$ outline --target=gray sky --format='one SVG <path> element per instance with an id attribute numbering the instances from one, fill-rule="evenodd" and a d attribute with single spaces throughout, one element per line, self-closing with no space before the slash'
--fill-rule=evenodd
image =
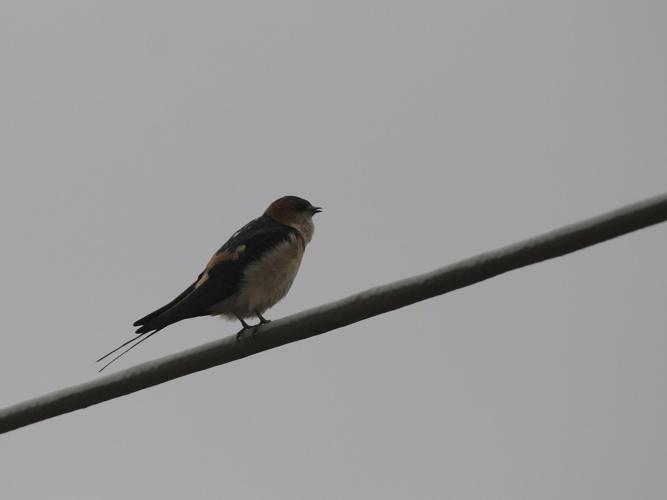
<path id="1" fill-rule="evenodd" d="M 0 397 L 2 406 L 96 377 L 94 359 L 131 335 L 131 322 L 171 299 L 193 280 L 212 252 L 237 228 L 282 194 L 298 194 L 325 208 L 291 294 L 266 315 L 275 319 L 374 285 L 421 272 L 664 191 L 667 187 L 667 3 L 645 1 L 364 1 L 284 2 L 63 1 L 3 2 L 0 8 L 0 223 L 2 227 Z M 662 225 L 308 340 L 0 436 L 1 499 L 231 498 L 236 499 L 441 498 L 472 499 L 658 499 L 667 496 L 667 393 L 666 278 L 667 226 Z M 204 317 L 174 325 L 116 364 L 116 370 L 235 332 L 238 325 Z"/>

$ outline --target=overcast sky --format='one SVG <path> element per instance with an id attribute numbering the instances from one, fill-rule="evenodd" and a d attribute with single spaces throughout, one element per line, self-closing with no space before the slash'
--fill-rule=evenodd
<path id="1" fill-rule="evenodd" d="M 282 194 L 299 195 L 324 208 L 293 289 L 267 316 L 275 319 L 376 285 L 425 271 L 667 190 L 667 3 L 658 1 L 261 1 L 244 2 L 142 1 L 7 1 L 0 4 L 0 223 L 1 227 L 0 406 L 97 377 L 93 360 L 130 336 L 132 322 L 175 296 L 196 277 L 209 257 L 233 232 Z M 667 497 L 667 307 L 667 226 L 661 225 L 329 333 L 0 436 L 1 499 L 227 498 L 232 499 L 661 499 Z M 237 332 L 238 324 L 203 317 L 171 326 L 114 365 L 116 370 Z"/>

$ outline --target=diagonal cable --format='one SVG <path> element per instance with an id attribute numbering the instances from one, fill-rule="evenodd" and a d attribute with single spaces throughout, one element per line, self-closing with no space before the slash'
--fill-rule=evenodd
<path id="1" fill-rule="evenodd" d="M 238 342 L 234 335 L 102 377 L 89 382 L 59 390 L 0 410 L 0 434 L 37 422 L 166 382 L 173 379 L 252 355 L 270 349 L 327 332 L 353 323 L 482 281 L 505 272 L 566 254 L 616 237 L 667 220 L 667 193 L 515 243 L 472 257 L 436 270 L 363 291 L 340 300 L 319 306 L 265 325 L 254 339 L 250 335 Z"/>

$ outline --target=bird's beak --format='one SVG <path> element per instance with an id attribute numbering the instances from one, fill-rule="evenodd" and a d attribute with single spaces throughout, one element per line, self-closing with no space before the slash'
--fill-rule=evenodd
<path id="1" fill-rule="evenodd" d="M 311 210 L 313 214 L 314 216 L 314 214 L 322 212 L 322 208 L 320 207 L 312 207 Z"/>

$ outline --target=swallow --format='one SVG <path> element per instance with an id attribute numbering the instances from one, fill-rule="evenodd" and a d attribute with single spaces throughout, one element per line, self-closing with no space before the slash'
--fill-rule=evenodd
<path id="1" fill-rule="evenodd" d="M 97 360 L 99 362 L 127 346 L 132 344 L 102 367 L 99 372 L 135 347 L 166 327 L 182 320 L 202 316 L 219 316 L 240 321 L 243 329 L 236 336 L 249 329 L 253 329 L 253 335 L 258 326 L 270 322 L 262 315 L 287 294 L 296 276 L 307 244 L 311 241 L 314 231 L 313 216 L 323 210 L 304 199 L 294 196 L 284 196 L 271 203 L 261 216 L 253 220 L 234 233 L 213 255 L 195 281 L 172 301 L 138 320 L 134 324 L 137 335 Z M 260 321 L 256 326 L 249 325 L 246 320 L 255 317 Z"/>

